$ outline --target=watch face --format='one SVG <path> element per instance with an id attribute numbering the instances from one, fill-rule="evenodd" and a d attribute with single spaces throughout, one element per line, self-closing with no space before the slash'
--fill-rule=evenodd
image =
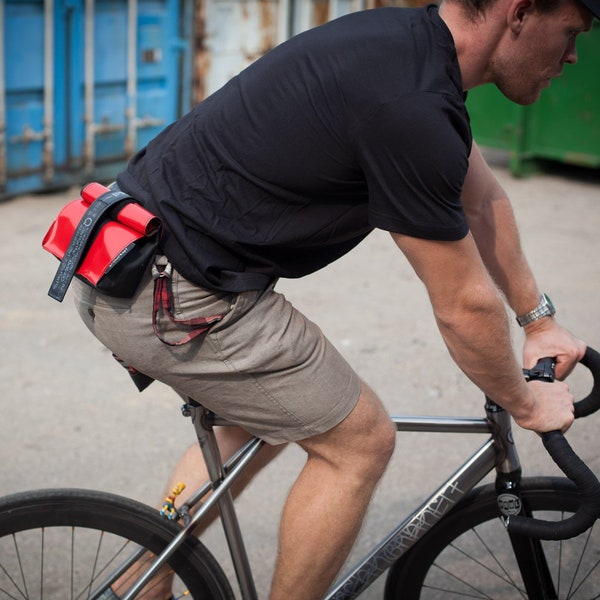
<path id="1" fill-rule="evenodd" d="M 551 315 L 554 315 L 556 311 L 554 306 L 550 298 L 544 293 L 542 296 L 548 308 Z"/>

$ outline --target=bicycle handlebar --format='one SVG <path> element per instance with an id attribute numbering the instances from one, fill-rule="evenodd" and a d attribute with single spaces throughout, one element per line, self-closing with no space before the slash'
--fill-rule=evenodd
<path id="1" fill-rule="evenodd" d="M 588 346 L 584 355 L 580 362 L 590 370 L 594 381 L 592 390 L 588 396 L 581 400 L 575 403 L 575 418 L 584 417 L 596 412 L 600 409 L 600 353 Z"/>
<path id="2" fill-rule="evenodd" d="M 579 458 L 560 431 L 553 431 L 542 434 L 543 444 L 553 460 L 571 481 L 576 485 L 581 497 L 581 505 L 575 514 L 562 521 L 554 522 L 520 516 L 512 516 L 506 525 L 509 532 L 534 538 L 550 540 L 558 540 L 572 538 L 589 529 L 600 516 L 600 483 L 595 475 L 583 461 Z M 589 369 L 593 377 L 593 388 L 589 395 L 575 404 L 575 418 L 586 416 L 600 409 L 600 354 L 588 346 L 581 363 Z M 539 371 L 546 373 L 543 365 Z M 535 373 L 535 367 L 530 373 Z"/>

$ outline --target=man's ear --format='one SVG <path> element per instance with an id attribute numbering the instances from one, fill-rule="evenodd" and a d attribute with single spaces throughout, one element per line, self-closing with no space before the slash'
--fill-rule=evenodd
<path id="1" fill-rule="evenodd" d="M 533 12 L 535 8 L 535 0 L 514 0 L 510 3 L 507 15 L 507 22 L 510 29 L 517 36 L 521 31 L 527 19 Z"/>

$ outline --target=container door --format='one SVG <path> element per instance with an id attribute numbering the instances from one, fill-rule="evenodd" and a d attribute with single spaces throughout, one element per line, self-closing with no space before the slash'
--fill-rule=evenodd
<path id="1" fill-rule="evenodd" d="M 52 91 L 53 79 L 52 48 L 52 14 L 41 0 L 6 0 L 0 3 L 0 27 L 3 42 L 0 47 L 0 196 L 42 187 L 53 179 L 52 136 Z"/>
<path id="2" fill-rule="evenodd" d="M 189 110 L 191 103 L 191 47 L 195 0 L 0 0 L 0 198 L 16 194 L 67 186 L 92 179 L 111 180 L 131 156 L 168 124 Z"/>
<path id="3" fill-rule="evenodd" d="M 111 178 L 137 150 L 146 145 L 157 133 L 189 108 L 182 96 L 190 92 L 189 71 L 183 68 L 190 58 L 189 39 L 184 28 L 192 21 L 192 3 L 175 0 L 86 0 L 82 23 L 85 52 L 83 65 L 74 65 L 81 79 L 73 81 L 73 87 L 80 91 L 76 101 L 80 109 L 72 114 L 71 128 L 76 129 L 83 125 L 81 154 L 85 178 Z"/>

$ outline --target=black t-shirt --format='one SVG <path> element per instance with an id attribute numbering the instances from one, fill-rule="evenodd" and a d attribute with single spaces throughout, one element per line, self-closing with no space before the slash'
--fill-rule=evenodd
<path id="1" fill-rule="evenodd" d="M 163 219 L 166 231 L 161 246 L 177 270 L 196 284 L 227 291 L 263 288 L 275 277 L 299 277 L 323 267 L 352 249 L 375 227 L 412 236 L 440 240 L 460 240 L 468 231 L 460 200 L 471 144 L 471 135 L 453 38 L 433 5 L 422 9 L 384 8 L 350 14 L 292 38 L 265 55 L 168 128 L 133 158 L 127 170 L 118 176 L 118 185 Z"/>

